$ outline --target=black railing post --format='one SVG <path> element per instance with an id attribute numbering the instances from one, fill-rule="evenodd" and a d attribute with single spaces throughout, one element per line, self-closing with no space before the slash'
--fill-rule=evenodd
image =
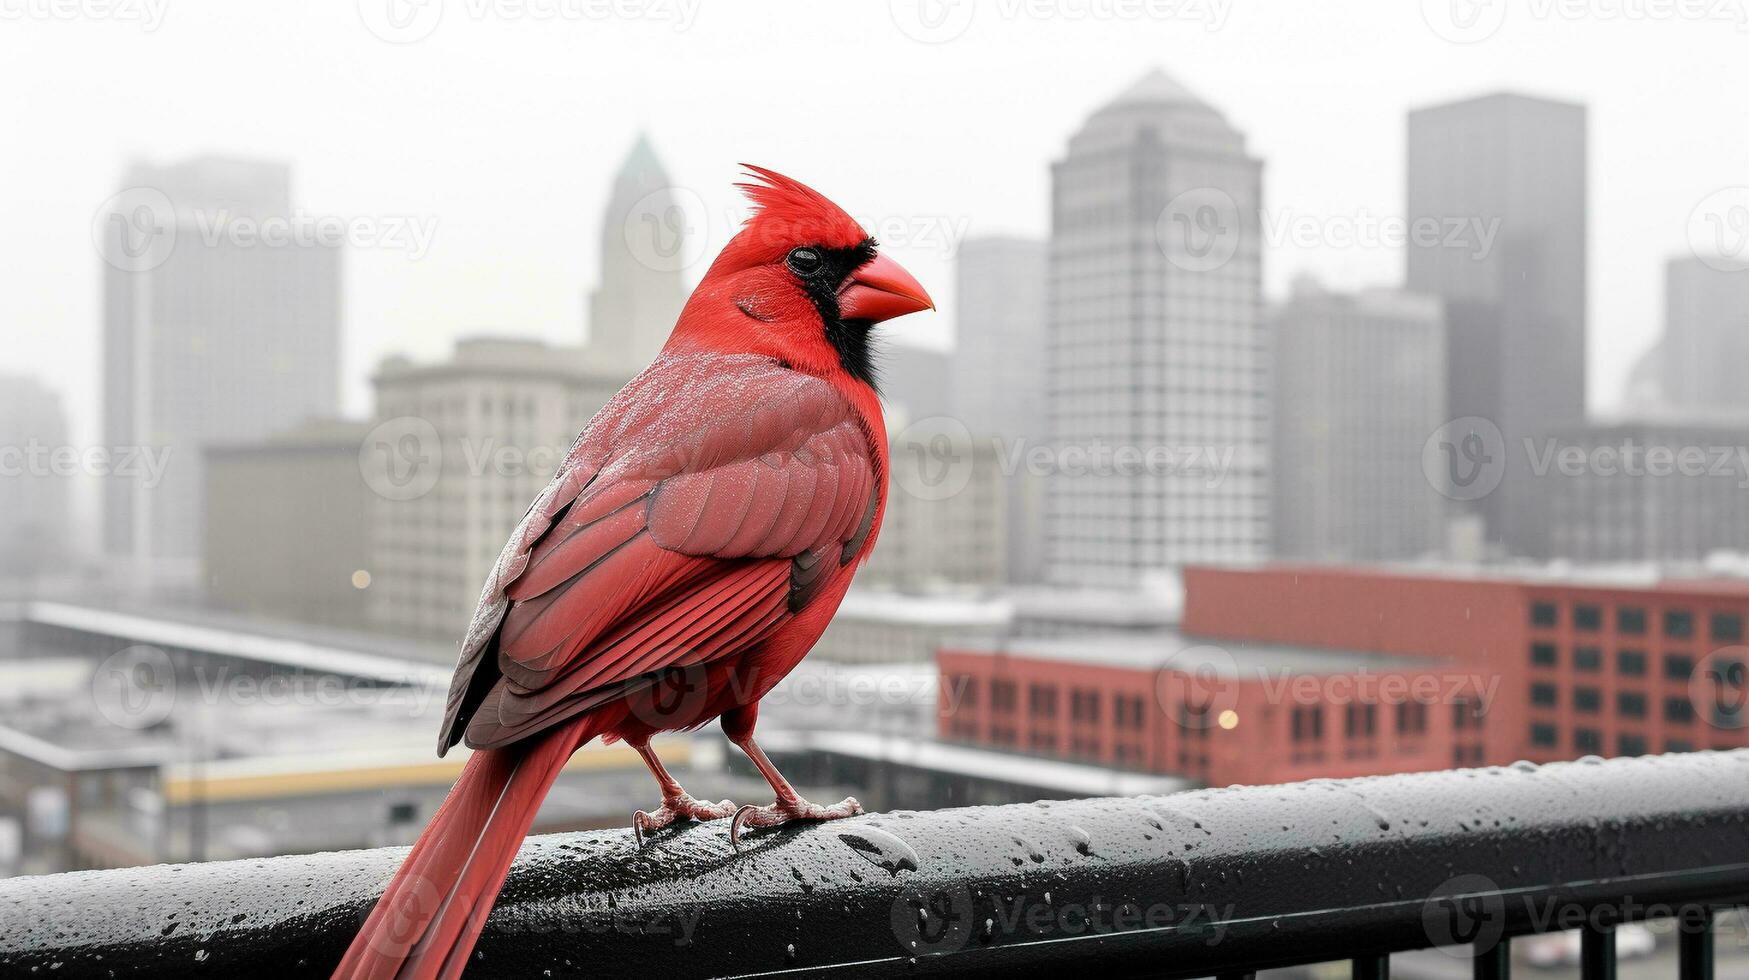
<path id="1" fill-rule="evenodd" d="M 1692 907 L 1684 910 L 1679 919 L 1679 980 L 1714 980 L 1714 968 L 1715 956 L 1713 923 L 1710 909 Z"/>
<path id="2" fill-rule="evenodd" d="M 1475 949 L 1473 956 L 1473 980 L 1510 980 L 1510 956 L 1511 946 L 1509 938 L 1502 937 L 1489 946 Z"/>
<path id="3" fill-rule="evenodd" d="M 1614 925 L 1587 924 L 1581 931 L 1581 980 L 1616 980 L 1616 934 Z"/>

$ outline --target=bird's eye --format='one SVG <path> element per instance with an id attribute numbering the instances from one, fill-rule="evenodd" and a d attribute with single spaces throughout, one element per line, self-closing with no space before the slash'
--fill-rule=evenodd
<path id="1" fill-rule="evenodd" d="M 816 249 L 804 246 L 793 249 L 789 252 L 786 261 L 789 268 L 799 276 L 808 276 L 818 271 L 824 263 L 821 255 Z"/>

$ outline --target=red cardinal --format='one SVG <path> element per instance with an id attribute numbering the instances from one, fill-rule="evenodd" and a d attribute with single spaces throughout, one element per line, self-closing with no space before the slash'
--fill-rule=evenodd
<path id="1" fill-rule="evenodd" d="M 760 700 L 818 640 L 879 532 L 885 500 L 887 446 L 868 342 L 873 324 L 934 306 L 927 293 L 842 210 L 813 189 L 768 170 L 750 166 L 760 183 L 742 184 L 757 209 L 692 293 L 660 357 L 596 415 L 512 535 L 487 583 L 462 648 L 439 737 L 439 754 L 464 739 L 475 752 L 346 953 L 334 977 L 459 977 L 538 807 L 571 754 L 591 739 L 624 740 L 639 752 L 660 786 L 661 806 L 633 817 L 639 835 L 682 819 L 733 818 L 730 830 L 850 816 L 861 809 L 855 798 L 824 806 L 800 798 L 752 737 Z M 766 807 L 701 802 L 688 795 L 649 748 L 654 733 L 694 729 L 719 716 L 726 734 L 768 779 L 777 799 Z"/>

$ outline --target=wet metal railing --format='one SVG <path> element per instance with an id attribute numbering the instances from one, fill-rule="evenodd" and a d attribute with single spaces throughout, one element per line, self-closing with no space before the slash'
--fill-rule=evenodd
<path id="1" fill-rule="evenodd" d="M 1594 980 L 1613 978 L 1616 926 L 1649 918 L 1675 918 L 1683 980 L 1711 978 L 1711 913 L 1749 902 L 1749 750 L 1215 790 L 1168 796 L 872 815 L 828 824 L 752 833 L 735 854 L 720 822 L 661 833 L 639 851 L 629 831 L 550 835 L 528 842 L 484 931 L 470 977 L 642 976 L 668 978 L 778 974 L 1057 976 L 1072 968 L 1119 976 L 1243 976 L 1262 968 L 1348 959 L 1356 978 L 1386 977 L 1393 952 L 1441 946 L 1479 979 L 1507 976 L 1513 936 L 1580 927 L 1582 972 Z M 0 977 L 322 977 L 330 971 L 404 851 L 378 850 L 0 880 Z"/>

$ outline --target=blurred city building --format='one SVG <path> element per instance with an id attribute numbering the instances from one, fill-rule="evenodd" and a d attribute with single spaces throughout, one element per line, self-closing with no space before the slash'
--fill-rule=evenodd
<path id="1" fill-rule="evenodd" d="M 1749 717 L 1743 710 L 1749 649 L 1743 646 L 1743 622 L 1749 614 L 1749 577 L 1681 563 L 1666 565 L 1510 567 L 1376 567 L 1280 566 L 1252 570 L 1188 569 L 1185 630 L 1214 639 L 1301 643 L 1319 648 L 1448 659 L 1500 679 L 1498 690 L 1480 728 L 1476 756 L 1454 756 L 1454 764 L 1506 764 L 1522 757 L 1539 762 L 1589 755 L 1624 755 L 1749 746 Z"/>
<path id="2" fill-rule="evenodd" d="M 1147 571 L 1186 563 L 1260 560 L 1268 551 L 1267 408 L 1266 339 L 1261 318 L 1261 161 L 1247 153 L 1244 136 L 1214 108 L 1164 73 L 1155 70 L 1101 108 L 1070 138 L 1066 154 L 1052 166 L 1047 409 L 1060 464 L 1051 475 L 1046 498 L 1047 579 L 1056 584 L 1102 588 L 1133 586 Z M 1223 470 L 1210 473 L 1205 456 L 1228 461 Z M 1142 465 L 1109 454 L 1142 454 Z"/>
<path id="3" fill-rule="evenodd" d="M 75 478 L 82 469 L 70 439 L 60 397 L 31 376 L 0 373 L 0 543 L 0 581 L 33 579 L 38 573 L 66 567 L 73 551 L 69 507 Z"/>
<path id="4" fill-rule="evenodd" d="M 1274 548 L 1277 557 L 1341 561 L 1415 557 L 1439 551 L 1444 541 L 1446 500 L 1425 476 L 1422 459 L 1423 441 L 1446 421 L 1443 317 L 1437 299 L 1390 290 L 1372 290 L 1353 295 L 1328 293 L 1308 279 L 1299 281 L 1291 298 L 1272 312 L 1273 435 L 1271 464 Z"/>
<path id="5" fill-rule="evenodd" d="M 1007 581 L 1007 509 L 1009 484 L 1001 469 L 996 447 L 987 442 L 959 440 L 934 429 L 912 427 L 891 433 L 886 506 L 876 547 L 856 579 L 861 585 L 918 591 L 1001 585 Z"/>
<path id="6" fill-rule="evenodd" d="M 207 599 L 218 608 L 299 622 L 356 628 L 370 625 L 366 599 L 371 582 L 372 496 L 363 479 L 359 458 L 370 424 L 340 420 L 315 420 L 257 442 L 208 446 L 205 452 L 204 580 Z"/>
<path id="7" fill-rule="evenodd" d="M 689 292 L 681 274 L 689 259 L 687 236 L 703 236 L 705 229 L 689 227 L 689 222 L 703 216 L 686 210 L 675 188 L 644 134 L 639 135 L 615 177 L 599 235 L 600 263 L 597 288 L 589 295 L 588 354 L 591 363 L 604 371 L 621 373 L 628 379 L 652 362 L 667 340 Z"/>
<path id="8" fill-rule="evenodd" d="M 368 607 L 371 623 L 379 629 L 410 635 L 460 637 L 472 615 L 483 584 L 515 526 L 565 458 L 583 427 L 630 377 L 604 369 L 582 349 L 553 347 L 534 340 L 485 337 L 460 340 L 451 359 L 421 366 L 399 357 L 385 360 L 374 377 L 378 422 L 359 453 L 366 484 L 374 491 L 370 523 Z"/>
<path id="9" fill-rule="evenodd" d="M 1671 413 L 1707 416 L 1730 416 L 1749 421 L 1749 387 L 1742 382 L 1742 366 L 1749 363 L 1749 264 L 1721 257 L 1686 254 L 1670 258 L 1665 267 L 1665 312 L 1662 338 L 1649 355 L 1649 370 L 1656 373 L 1655 392 L 1660 407 Z"/>
<path id="10" fill-rule="evenodd" d="M 809 658 L 844 664 L 890 665 L 931 662 L 938 647 L 956 645 L 978 639 L 992 639 L 1010 630 L 1014 617 L 1014 604 L 1006 599 L 959 593 L 913 594 L 859 587 L 851 589 Z"/>
<path id="11" fill-rule="evenodd" d="M 1440 769 L 1453 765 L 1454 713 L 1412 700 L 1390 701 L 1384 692 L 1471 690 L 1475 685 L 1456 664 L 1438 659 L 1205 639 L 1166 629 L 1145 633 L 1012 641 L 990 649 L 943 648 L 939 658 L 944 690 L 958 695 L 957 705 L 941 717 L 941 737 L 1044 757 L 1189 778 L 1203 784 L 1265 784 L 1312 778 Z"/>
<path id="12" fill-rule="evenodd" d="M 1445 300 L 1448 410 L 1452 419 L 1478 417 L 1500 430 L 1507 451 L 1551 427 L 1583 420 L 1586 400 L 1588 121 L 1585 106 L 1514 94 L 1497 94 L 1414 110 L 1407 118 L 1406 218 L 1412 234 L 1407 251 L 1407 289 Z M 1469 506 L 1484 517 L 1488 538 L 1511 555 L 1547 556 L 1549 543 L 1541 502 L 1523 455 L 1509 450 L 1501 486 Z"/>
<path id="13" fill-rule="evenodd" d="M 877 348 L 878 385 L 881 393 L 884 412 L 892 426 L 901 428 L 915 421 L 951 414 L 954 405 L 952 383 L 953 357 L 948 352 L 906 344 L 894 343 Z"/>
<path id="14" fill-rule="evenodd" d="M 1749 419 L 1688 416 L 1590 422 L 1554 429 L 1537 451 L 1549 461 L 1549 471 L 1537 478 L 1548 500 L 1549 532 L 1553 553 L 1574 562 L 1698 561 L 1717 551 L 1749 551 Z M 1563 461 L 1577 452 L 1576 465 Z"/>
<path id="15" fill-rule="evenodd" d="M 107 553 L 149 574 L 194 575 L 201 555 L 203 491 L 202 448 L 211 442 L 259 439 L 311 417 L 333 416 L 339 409 L 340 248 L 324 236 L 298 233 L 310 220 L 292 208 L 289 167 L 283 163 L 207 156 L 165 166 L 138 164 L 128 172 L 104 219 L 102 431 L 106 446 L 169 453 L 160 481 L 118 477 L 104 482 L 104 539 Z"/>
<path id="16" fill-rule="evenodd" d="M 1273 565 L 1253 568 L 1188 567 L 1184 622 L 1176 629 L 1007 642 L 941 651 L 940 734 L 946 739 L 1017 752 L 1226 783 L 1252 783 L 1609 755 L 1749 746 L 1749 647 L 1743 646 L 1749 577 L 1687 578 L 1688 569 L 1569 570 Z"/>
<path id="17" fill-rule="evenodd" d="M 976 440 L 1001 442 L 1005 463 L 1022 461 L 1027 450 L 1052 445 L 1043 395 L 1048 389 L 1046 314 L 1049 252 L 1047 242 L 1028 238 L 997 236 L 968 239 L 960 244 L 955 261 L 955 310 L 956 344 L 952 359 L 951 386 L 952 412 Z M 1041 581 L 1044 568 L 1043 502 L 1046 477 L 1032 473 L 1023 466 L 1013 466 L 1007 477 L 1007 533 L 1008 581 L 1021 583 Z"/>

